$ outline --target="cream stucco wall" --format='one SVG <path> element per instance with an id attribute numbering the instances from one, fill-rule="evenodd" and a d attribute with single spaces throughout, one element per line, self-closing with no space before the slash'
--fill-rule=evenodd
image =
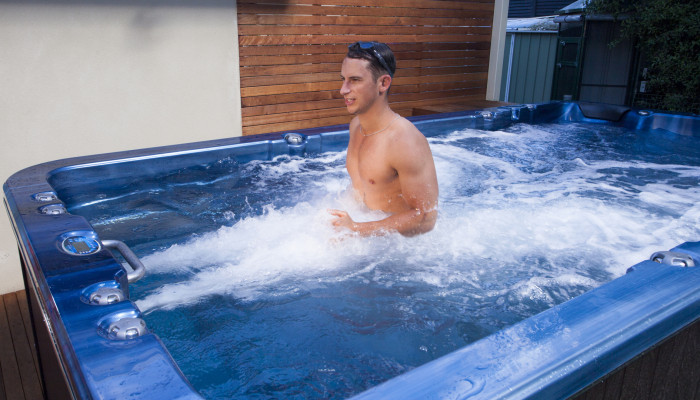
<path id="1" fill-rule="evenodd" d="M 158 1 L 76 0 L 67 1 L 0 2 L 0 182 L 4 182 L 14 172 L 39 163 L 68 157 L 241 135 L 241 127 L 236 1 Z M 15 238 L 6 212 L 1 211 L 0 219 L 0 294 L 23 289 Z"/>

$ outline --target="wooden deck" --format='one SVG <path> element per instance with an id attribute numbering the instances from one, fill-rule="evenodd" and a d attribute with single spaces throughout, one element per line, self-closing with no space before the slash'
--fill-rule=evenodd
<path id="1" fill-rule="evenodd" d="M 42 399 L 43 396 L 34 338 L 25 291 L 19 291 L 0 296 L 0 370 L 1 374 L 0 385 L 0 399 L 17 400 L 22 399 L 33 400 Z"/>
<path id="2" fill-rule="evenodd" d="M 483 100 L 474 100 L 470 101 L 465 101 L 446 104 L 438 104 L 430 105 L 414 108 L 412 110 L 412 116 L 421 115 L 426 115 L 438 113 L 456 112 L 460 111 L 479 110 L 487 108 L 512 105 L 513 103 Z"/>

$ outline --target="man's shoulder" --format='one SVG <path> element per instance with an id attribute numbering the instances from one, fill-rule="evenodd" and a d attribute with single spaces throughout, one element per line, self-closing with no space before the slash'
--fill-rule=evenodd
<path id="1" fill-rule="evenodd" d="M 384 138 L 385 148 L 387 158 L 393 163 L 397 160 L 412 159 L 423 153 L 428 145 L 426 138 L 410 121 L 404 118 L 399 118 L 396 122 L 390 134 Z"/>
<path id="2" fill-rule="evenodd" d="M 421 142 L 426 139 L 421 131 L 410 121 L 404 117 L 402 117 L 397 120 L 397 126 L 395 127 L 395 131 L 397 136 L 404 140 L 416 141 L 417 140 Z"/>

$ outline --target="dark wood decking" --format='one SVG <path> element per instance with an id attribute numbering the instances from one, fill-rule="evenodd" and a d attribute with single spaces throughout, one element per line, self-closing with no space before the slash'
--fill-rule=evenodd
<path id="1" fill-rule="evenodd" d="M 19 399 L 35 400 L 43 398 L 42 388 L 33 333 L 25 291 L 20 291 L 0 296 L 0 370 L 1 374 L 0 385 L 0 399 L 14 400 Z"/>
<path id="2" fill-rule="evenodd" d="M 478 100 L 473 100 L 471 101 L 465 101 L 446 104 L 427 105 L 422 107 L 413 108 L 412 115 L 426 115 L 438 113 L 454 112 L 461 111 L 478 110 L 486 108 L 504 106 L 513 105 L 513 103 L 502 102 L 498 101 Z"/>

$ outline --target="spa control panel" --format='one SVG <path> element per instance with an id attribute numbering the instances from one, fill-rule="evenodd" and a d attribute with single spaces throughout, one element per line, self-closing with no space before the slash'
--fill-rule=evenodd
<path id="1" fill-rule="evenodd" d="M 94 233 L 95 232 L 73 232 L 65 234 L 61 236 L 61 249 L 65 252 L 72 255 L 88 255 L 93 254 L 101 250 L 101 246 Z"/>

